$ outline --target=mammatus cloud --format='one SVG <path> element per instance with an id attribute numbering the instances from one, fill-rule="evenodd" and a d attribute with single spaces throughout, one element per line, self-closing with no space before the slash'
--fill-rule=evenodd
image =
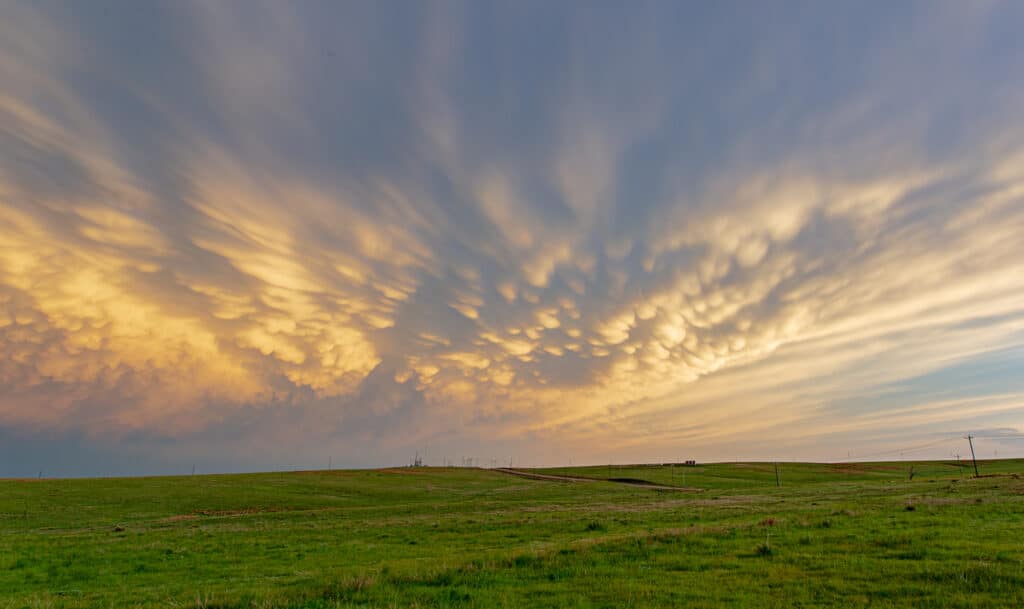
<path id="1" fill-rule="evenodd" d="M 1017 127 L 1024 89 L 979 67 L 1003 38 L 1004 9 L 907 17 L 907 31 L 871 31 L 870 49 L 829 47 L 835 57 L 815 64 L 786 42 L 788 28 L 758 30 L 736 15 L 707 16 L 755 41 L 734 54 L 715 41 L 680 45 L 662 14 L 600 15 L 549 14 L 553 31 L 532 32 L 533 17 L 513 11 L 499 22 L 472 9 L 422 15 L 318 14 L 319 9 L 270 5 L 248 17 L 181 5 L 162 15 L 117 13 L 115 23 L 22 5 L 5 8 L 0 42 L 0 426 L 83 433 L 100 441 L 136 434 L 170 437 L 194 450 L 246 452 L 270 437 L 278 454 L 311 454 L 310 437 L 392 461 L 396 452 L 431 442 L 484 451 L 488 440 L 508 451 L 536 445 L 545 457 L 668 459 L 683 447 L 711 456 L 843 456 L 848 451 L 814 446 L 827 438 L 860 446 L 886 446 L 953 429 L 1020 427 L 1024 387 L 975 386 L 958 391 L 921 378 L 954 367 L 1020 361 L 1024 306 L 1024 141 Z M 637 35 L 609 44 L 601 32 L 622 24 Z M 1024 56 L 1017 46 L 1000 49 L 1000 62 L 1020 67 Z M 804 76 L 820 72 L 840 75 L 827 86 Z M 401 44 L 373 31 L 407 32 Z M 943 69 L 927 66 L 928 52 L 937 52 Z M 124 54 L 130 44 L 142 44 L 140 58 Z M 546 61 L 522 55 L 536 44 Z M 780 82 L 806 94 L 795 100 Z"/>

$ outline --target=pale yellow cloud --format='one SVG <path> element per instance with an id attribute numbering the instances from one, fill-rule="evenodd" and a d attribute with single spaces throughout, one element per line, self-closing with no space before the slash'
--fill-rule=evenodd
<path id="1" fill-rule="evenodd" d="M 826 152 L 800 141 L 770 157 L 723 159 L 698 180 L 679 159 L 663 158 L 662 184 L 626 184 L 624 159 L 667 124 L 666 107 L 655 94 L 621 108 L 605 105 L 573 81 L 542 145 L 525 151 L 506 141 L 489 154 L 452 99 L 458 43 L 434 22 L 409 84 L 410 111 L 396 162 L 376 162 L 378 141 L 341 155 L 349 133 L 322 133 L 323 125 L 360 108 L 333 108 L 326 118 L 295 80 L 306 64 L 294 7 L 272 9 L 271 42 L 256 44 L 227 10 L 201 6 L 196 48 L 200 96 L 214 106 L 208 124 L 149 90 L 121 92 L 162 126 L 159 154 L 138 159 L 114 123 L 58 75 L 87 66 L 90 58 L 55 26 L 39 27 L 38 40 L 6 24 L 0 35 L 0 132 L 21 155 L 0 168 L 0 424 L 185 433 L 202 429 L 248 408 L 277 406 L 384 417 L 412 402 L 435 415 L 408 435 L 444 433 L 456 420 L 482 437 L 554 437 L 569 444 L 637 449 L 691 442 L 753 442 L 769 428 L 797 442 L 819 433 L 876 433 L 887 424 L 910 426 L 1008 414 L 1020 403 L 1017 395 L 915 401 L 882 411 L 831 413 L 834 403 L 1016 345 L 1024 317 L 1024 164 L 1018 133 L 984 134 L 941 161 L 887 134 L 842 139 Z M 855 100 L 812 124 L 827 134 L 859 114 Z"/>

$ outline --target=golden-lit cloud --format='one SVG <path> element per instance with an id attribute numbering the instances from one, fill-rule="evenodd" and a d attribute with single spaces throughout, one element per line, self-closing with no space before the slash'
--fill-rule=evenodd
<path id="1" fill-rule="evenodd" d="M 450 437 L 561 445 L 599 460 L 613 453 L 647 459 L 680 457 L 675 451 L 758 449 L 812 455 L 816 438 L 885 436 L 881 443 L 975 425 L 1023 426 L 1017 387 L 958 392 L 919 380 L 946 369 L 980 364 L 1024 345 L 1024 139 L 1016 121 L 1021 87 L 1007 82 L 970 135 L 938 134 L 903 111 L 891 116 L 882 93 L 923 105 L 935 122 L 947 115 L 884 67 L 873 68 L 859 90 L 767 119 L 756 94 L 727 87 L 701 115 L 681 109 L 691 90 L 671 81 L 662 49 L 637 42 L 627 49 L 592 50 L 583 26 L 537 91 L 509 55 L 510 90 L 467 82 L 461 59 L 469 42 L 453 16 L 434 11 L 404 54 L 368 34 L 318 39 L 316 20 L 293 7 L 263 5 L 267 25 L 238 22 L 225 8 L 174 7 L 192 39 L 166 52 L 167 83 L 97 39 L 66 37 L 67 23 L 31 6 L 8 7 L 0 31 L 0 406 L 0 426 L 105 434 L 146 433 L 185 439 L 232 425 L 302 446 L 302 432 L 402 447 Z M 971 103 L 972 93 L 949 89 L 940 74 L 921 74 L 918 86 Z M 693 122 L 715 122 L 719 102 L 746 130 L 721 125 L 718 141 Z M 941 40 L 950 25 L 941 17 L 910 34 L 924 42 Z M 369 69 L 381 65 L 403 76 L 392 83 Z M 750 71 L 748 85 L 775 68 L 765 63 Z M 966 54 L 980 39 L 949 40 Z"/>

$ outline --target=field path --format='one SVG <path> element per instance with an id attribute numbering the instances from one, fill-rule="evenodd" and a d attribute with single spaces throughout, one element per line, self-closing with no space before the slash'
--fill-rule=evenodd
<path id="1" fill-rule="evenodd" d="M 692 493 L 703 492 L 704 489 L 696 488 L 671 486 L 645 482 L 639 480 L 635 481 L 624 479 L 605 479 L 571 476 L 543 474 L 507 468 L 495 468 L 491 471 L 537 480 L 560 482 L 582 482 L 586 483 L 607 482 L 626 484 L 633 487 L 677 492 L 687 492 Z"/>

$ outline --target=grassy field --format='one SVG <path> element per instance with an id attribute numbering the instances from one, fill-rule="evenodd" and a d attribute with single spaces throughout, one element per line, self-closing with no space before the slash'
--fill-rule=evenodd
<path id="1" fill-rule="evenodd" d="M 121 479 L 0 481 L 0 609 L 27 607 L 1020 607 L 1024 606 L 1024 480 L 1024 460 L 983 462 L 981 479 L 950 463 L 781 464 L 778 487 L 772 464 L 719 464 L 693 467 L 607 466 L 534 470 L 545 474 L 595 478 L 577 483 L 534 480 L 488 470 L 431 468 Z M 652 489 L 603 478 L 643 481 L 694 490 Z"/>

